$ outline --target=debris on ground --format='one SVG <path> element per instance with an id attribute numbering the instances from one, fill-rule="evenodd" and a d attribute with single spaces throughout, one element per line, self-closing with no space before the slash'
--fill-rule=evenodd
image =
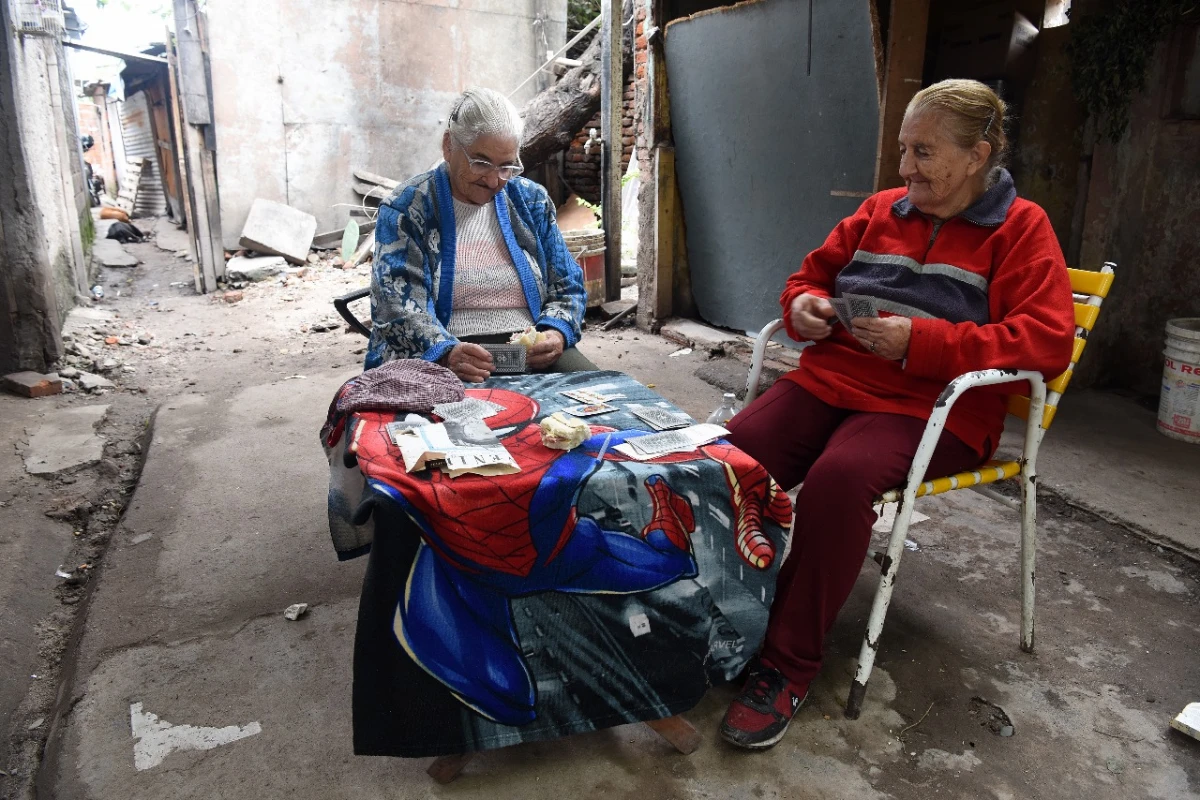
<path id="1" fill-rule="evenodd" d="M 93 243 L 92 258 L 105 267 L 114 268 L 127 268 L 134 267 L 141 263 L 140 259 L 126 251 L 120 243 L 112 239 L 98 239 Z"/>
<path id="2" fill-rule="evenodd" d="M 299 619 L 307 613 L 309 606 L 305 603 L 299 603 L 288 606 L 284 613 L 284 617 L 291 621 L 295 621 Z"/>
<path id="3" fill-rule="evenodd" d="M 244 298 L 244 293 L 239 290 L 230 290 L 224 292 L 221 296 L 225 303 L 233 304 L 242 301 Z"/>
<path id="4" fill-rule="evenodd" d="M 43 423 L 32 431 L 23 455 L 26 471 L 35 475 L 45 475 L 96 462 L 102 458 L 105 439 L 95 433 L 95 429 L 108 412 L 109 406 L 92 405 L 72 408 L 60 408 L 43 415 Z"/>
<path id="5" fill-rule="evenodd" d="M 632 308 L 636 308 L 637 303 L 632 300 L 616 300 L 600 304 L 601 311 L 609 318 L 617 316 L 627 311 Z"/>
<path id="6" fill-rule="evenodd" d="M 269 255 L 282 256 L 292 263 L 301 265 L 306 262 L 316 230 L 317 222 L 316 217 L 283 204 L 259 198 L 253 203 L 239 241 L 241 247 Z"/>
<path id="7" fill-rule="evenodd" d="M 1194 702 L 1188 704 L 1181 713 L 1171 720 L 1171 727 L 1195 739 L 1200 740 L 1200 702 Z"/>
<path id="8" fill-rule="evenodd" d="M 981 727 L 987 727 L 993 734 L 1003 737 L 1012 737 L 1015 732 L 1015 726 L 1005 711 L 999 706 L 979 696 L 971 697 L 969 714 L 978 719 Z"/>
<path id="9" fill-rule="evenodd" d="M 3 379 L 3 388 L 12 393 L 29 398 L 38 398 L 63 393 L 63 384 L 59 375 L 52 374 L 48 375 L 30 371 L 7 374 Z"/>
<path id="10" fill-rule="evenodd" d="M 236 256 L 226 263 L 226 277 L 228 281 L 259 282 L 286 272 L 288 260 L 281 256 L 271 256 L 255 258 L 244 256 Z"/>
<path id="11" fill-rule="evenodd" d="M 115 388 L 115 384 L 107 379 L 93 373 L 81 371 L 77 371 L 77 381 L 80 387 L 88 392 L 94 392 L 98 390 L 109 389 Z"/>

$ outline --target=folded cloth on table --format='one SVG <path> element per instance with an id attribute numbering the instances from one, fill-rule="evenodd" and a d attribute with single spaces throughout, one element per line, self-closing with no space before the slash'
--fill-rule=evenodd
<path id="1" fill-rule="evenodd" d="M 356 411 L 407 411 L 423 413 L 431 411 L 435 405 L 461 401 L 465 396 L 464 384 L 452 371 L 435 363 L 419 359 L 398 359 L 366 371 L 342 384 L 330 405 L 326 421 L 320 432 L 322 442 L 328 447 L 335 445 L 340 437 L 345 419 Z"/>

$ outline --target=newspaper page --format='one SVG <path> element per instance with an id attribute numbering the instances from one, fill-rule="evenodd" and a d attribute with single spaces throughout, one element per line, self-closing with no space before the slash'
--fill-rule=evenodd
<path id="1" fill-rule="evenodd" d="M 408 432 L 400 432 L 395 438 L 408 472 L 438 466 L 452 478 L 463 474 L 498 475 L 520 472 L 520 468 L 504 446 L 481 419 L 457 420 L 411 428 Z"/>

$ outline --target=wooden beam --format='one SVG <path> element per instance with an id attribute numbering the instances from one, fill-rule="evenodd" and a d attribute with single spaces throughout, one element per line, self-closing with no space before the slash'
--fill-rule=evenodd
<path id="1" fill-rule="evenodd" d="M 921 87 L 929 13 L 930 0 L 893 0 L 890 11 L 884 85 L 880 108 L 879 141 L 874 184 L 876 191 L 904 185 L 898 174 L 899 167 L 898 136 L 907 104 Z"/>
<path id="2" fill-rule="evenodd" d="M 669 147 L 657 147 L 655 151 L 655 169 L 656 209 L 654 231 L 655 248 L 654 279 L 651 294 L 653 320 L 663 320 L 673 315 L 674 277 L 676 254 L 677 232 L 682 222 L 675 170 L 675 150 Z"/>
<path id="3" fill-rule="evenodd" d="M 427 770 L 427 774 L 440 784 L 448 784 L 455 780 L 468 763 L 474 758 L 475 753 L 469 753 L 441 756 L 434 760 Z"/>
<path id="4" fill-rule="evenodd" d="M 194 266 L 194 283 L 196 290 L 203 293 L 203 282 L 195 233 L 195 217 L 192 194 L 190 190 L 192 177 L 188 169 L 183 131 L 183 123 L 178 93 L 178 73 L 177 57 L 172 36 L 168 29 L 166 37 L 169 68 L 168 76 L 170 85 L 170 109 L 175 145 L 175 154 L 177 161 L 181 187 L 181 198 L 186 228 L 188 233 L 189 252 Z"/>
<path id="5" fill-rule="evenodd" d="M 621 298 L 621 238 L 622 212 L 621 195 L 622 163 L 623 69 L 622 0 L 602 0 L 602 45 L 601 92 L 602 212 L 606 251 L 605 260 L 605 299 L 610 302 Z"/>
<path id="6" fill-rule="evenodd" d="M 192 125 L 212 124 L 208 88 L 208 80 L 202 43 L 199 13 L 195 0 L 174 0 L 174 12 L 179 64 L 180 93 L 182 101 L 185 120 Z"/>
<path id="7" fill-rule="evenodd" d="M 648 721 L 644 723 L 674 747 L 681 754 L 688 755 L 698 749 L 702 741 L 701 737 L 694 727 L 683 716 L 673 716 L 661 719 Z"/>

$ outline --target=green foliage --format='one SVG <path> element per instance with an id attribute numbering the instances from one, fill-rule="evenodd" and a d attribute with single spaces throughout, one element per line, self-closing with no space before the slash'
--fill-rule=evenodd
<path id="1" fill-rule="evenodd" d="M 1197 0 L 1112 0 L 1104 10 L 1071 20 L 1071 39 L 1067 46 L 1074 94 L 1085 110 L 1095 121 L 1098 133 L 1116 144 L 1121 138 L 1129 124 L 1132 96 L 1143 89 L 1150 60 L 1158 46 L 1168 34 L 1172 22 L 1195 9 Z"/>
<path id="2" fill-rule="evenodd" d="M 581 30 L 590 22 L 601 13 L 601 0 L 568 0 L 567 17 L 567 38 L 569 39 Z"/>
<path id="3" fill-rule="evenodd" d="M 79 216 L 82 245 L 85 256 L 90 256 L 93 248 L 96 236 L 96 226 L 90 208 L 82 210 Z"/>

